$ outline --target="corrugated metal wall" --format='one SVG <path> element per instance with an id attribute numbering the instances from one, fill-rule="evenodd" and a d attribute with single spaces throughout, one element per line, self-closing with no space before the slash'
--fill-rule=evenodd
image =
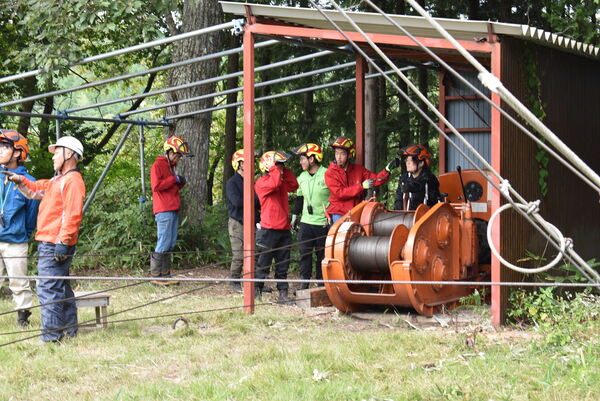
<path id="1" fill-rule="evenodd" d="M 502 81 L 524 104 L 530 105 L 531 92 L 528 88 L 526 66 L 535 60 L 541 85 L 540 96 L 546 116 L 543 122 L 596 171 L 600 171 L 600 62 L 580 56 L 507 37 L 502 37 Z M 569 237 L 573 238 L 576 250 L 586 259 L 594 257 L 600 260 L 600 206 L 597 195 L 572 173 L 552 158 L 549 165 L 548 194 L 542 197 L 538 181 L 539 167 L 535 158 L 539 148 L 503 117 L 501 129 L 501 173 L 528 200 L 542 199 L 542 215 Z M 546 244 L 542 237 L 521 218 L 511 212 L 502 216 L 501 248 L 508 260 L 514 261 L 525 256 L 526 249 L 539 254 L 543 252 Z M 520 279 L 518 274 L 505 270 L 502 276 L 504 280 Z M 556 253 L 548 250 L 545 257 L 550 257 Z"/>
<path id="2" fill-rule="evenodd" d="M 490 134 L 491 108 L 485 101 L 477 99 L 474 92 L 449 74 L 444 78 L 445 90 L 445 98 L 440 100 L 445 102 L 445 115 L 448 120 L 489 163 L 491 160 L 491 147 Z M 449 143 L 446 148 L 445 171 L 455 171 L 458 164 L 464 169 L 471 169 L 475 167 Z M 460 71 L 461 75 L 489 97 L 489 90 L 483 86 L 477 78 L 476 72 Z M 453 141 L 458 144 L 461 150 L 465 151 L 465 146 L 455 139 L 455 135 L 446 130 Z M 478 167 L 483 168 L 479 162 Z"/>

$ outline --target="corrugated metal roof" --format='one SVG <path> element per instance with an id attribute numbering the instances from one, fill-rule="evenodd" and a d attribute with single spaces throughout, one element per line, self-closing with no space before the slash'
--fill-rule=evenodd
<path id="1" fill-rule="evenodd" d="M 600 48 L 532 27 L 525 25 L 484 21 L 477 21 L 439 18 L 435 19 L 457 40 L 473 41 L 487 36 L 490 28 L 493 33 L 501 35 L 506 35 L 537 42 L 543 45 L 555 47 L 598 58 L 600 52 Z M 231 14 L 245 16 L 246 12 L 245 6 L 249 6 L 253 15 L 269 18 L 307 27 L 322 29 L 334 29 L 323 17 L 318 10 L 310 8 L 275 6 L 236 2 L 221 1 L 223 12 Z M 398 35 L 402 33 L 382 16 L 376 13 L 358 12 L 347 12 L 365 32 Z M 404 27 L 412 34 L 416 36 L 434 38 L 441 38 L 440 34 L 422 17 L 390 14 L 391 18 Z M 342 14 L 334 10 L 325 10 L 326 14 L 343 29 L 350 32 L 354 30 Z"/>

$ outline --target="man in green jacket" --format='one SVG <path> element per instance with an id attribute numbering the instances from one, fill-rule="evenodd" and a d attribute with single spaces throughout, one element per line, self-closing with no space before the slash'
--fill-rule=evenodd
<path id="1" fill-rule="evenodd" d="M 299 186 L 292 219 L 292 229 L 299 228 L 298 239 L 300 254 L 300 273 L 301 279 L 311 280 L 312 270 L 313 252 L 316 257 L 315 265 L 316 279 L 321 281 L 322 277 L 321 263 L 324 256 L 324 249 L 329 223 L 326 213 L 330 192 L 325 183 L 325 173 L 328 169 L 320 165 L 323 158 L 323 152 L 319 145 L 312 143 L 307 143 L 300 146 L 294 151 L 300 158 L 300 164 L 303 171 L 297 179 Z M 309 288 L 309 283 L 303 283 L 300 288 L 305 289 Z M 298 216 L 301 212 L 301 218 L 298 228 Z"/>

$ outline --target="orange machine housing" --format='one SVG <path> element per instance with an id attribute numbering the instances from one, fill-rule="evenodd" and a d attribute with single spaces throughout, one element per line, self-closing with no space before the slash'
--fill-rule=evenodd
<path id="1" fill-rule="evenodd" d="M 489 276 L 489 265 L 479 264 L 479 244 L 478 227 L 489 220 L 488 188 L 484 177 L 475 170 L 464 170 L 462 174 L 465 190 L 461 190 L 461 182 L 457 172 L 440 175 L 440 191 L 447 193 L 447 202 L 441 202 L 430 208 L 425 205 L 420 206 L 414 211 L 389 211 L 381 204 L 372 200 L 364 201 L 356 206 L 330 228 L 326 242 L 324 259 L 322 263 L 324 280 L 405 281 L 428 281 L 445 283 L 419 284 L 379 284 L 325 283 L 326 290 L 332 303 L 343 312 L 357 311 L 363 305 L 391 305 L 411 307 L 421 314 L 430 316 L 443 306 L 454 307 L 459 299 L 470 294 L 478 286 L 452 285 L 452 281 L 478 281 L 487 280 Z M 473 206 L 484 202 L 486 206 L 476 205 L 476 213 Z"/>

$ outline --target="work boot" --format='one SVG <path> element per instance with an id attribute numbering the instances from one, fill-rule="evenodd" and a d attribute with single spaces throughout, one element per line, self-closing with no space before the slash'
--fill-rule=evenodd
<path id="1" fill-rule="evenodd" d="M 284 304 L 291 302 L 290 301 L 288 294 L 288 288 L 279 290 L 279 295 L 277 303 Z"/>
<path id="2" fill-rule="evenodd" d="M 28 309 L 18 310 L 18 318 L 17 322 L 18 326 L 23 327 L 23 328 L 28 327 L 30 323 L 28 319 L 31 315 L 32 314 Z"/>
<path id="3" fill-rule="evenodd" d="M 171 254 L 163 253 L 156 253 L 156 255 L 159 255 L 159 262 L 160 269 L 159 278 L 170 278 L 171 276 L 170 272 L 171 264 Z M 150 282 L 156 286 L 164 287 L 172 285 L 178 285 L 180 281 L 176 280 L 168 280 L 154 281 L 154 280 Z"/>
<path id="4" fill-rule="evenodd" d="M 150 273 L 152 277 L 158 277 L 161 275 L 162 257 L 162 253 L 153 252 L 151 255 L 150 264 Z"/>

